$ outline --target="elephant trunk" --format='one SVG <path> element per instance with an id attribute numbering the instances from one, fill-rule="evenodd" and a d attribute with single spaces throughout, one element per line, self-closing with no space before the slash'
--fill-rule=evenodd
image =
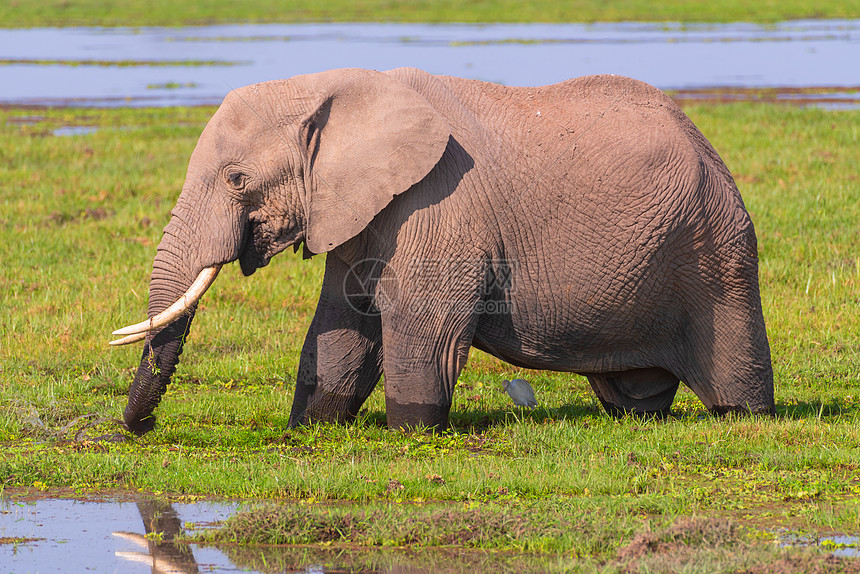
<path id="1" fill-rule="evenodd" d="M 174 303 L 180 302 L 185 296 L 191 285 L 180 270 L 179 261 L 172 261 L 170 248 L 165 249 L 163 240 L 156 256 L 151 280 L 148 312 L 149 320 L 120 330 L 114 334 L 130 335 L 114 343 L 132 342 L 141 334 L 146 335 L 142 356 L 129 392 L 128 402 L 123 417 L 126 428 L 139 436 L 153 429 L 156 421 L 152 413 L 159 403 L 176 368 L 196 306 L 196 301 L 165 325 L 158 325 Z"/>
<path id="2" fill-rule="evenodd" d="M 153 429 L 155 424 L 155 417 L 151 414 L 159 403 L 176 368 L 193 315 L 192 311 L 156 333 L 147 336 L 140 363 L 129 391 L 129 397 L 123 416 L 125 427 L 139 436 Z"/>
<path id="3" fill-rule="evenodd" d="M 177 297 L 174 303 L 163 310 L 159 310 L 175 290 L 169 287 L 181 283 L 180 279 L 173 277 L 158 279 L 154 272 L 151 287 L 149 320 L 115 331 L 114 335 L 128 335 L 122 339 L 112 342 L 113 345 L 135 342 L 140 337 L 146 337 L 142 358 L 129 393 L 129 401 L 124 413 L 126 427 L 140 435 L 152 429 L 155 421 L 152 412 L 159 402 L 175 369 L 199 299 L 213 282 L 220 268 L 219 265 L 204 269 L 186 291 Z M 157 294 L 169 293 L 166 298 Z"/>
<path id="4" fill-rule="evenodd" d="M 129 398 L 123 417 L 126 429 L 141 435 L 153 429 L 155 424 L 153 413 L 167 387 L 176 368 L 199 299 L 215 279 L 223 261 L 230 261 L 235 239 L 221 243 L 229 245 L 227 255 L 220 253 L 201 255 L 199 247 L 202 241 L 191 232 L 196 226 L 187 222 L 195 221 L 196 215 L 178 205 L 167 227 L 155 258 L 149 292 L 148 320 L 114 332 L 125 337 L 111 343 L 115 345 L 134 342 L 145 337 L 143 353 L 129 392 Z M 219 263 L 211 263 L 212 259 Z"/>

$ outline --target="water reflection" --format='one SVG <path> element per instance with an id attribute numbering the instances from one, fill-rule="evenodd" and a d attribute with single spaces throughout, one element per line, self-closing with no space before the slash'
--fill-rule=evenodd
<path id="1" fill-rule="evenodd" d="M 860 558 L 860 536 L 841 534 L 836 534 L 825 536 L 801 536 L 793 535 L 781 535 L 779 538 L 780 544 L 785 547 L 794 546 L 808 547 L 817 546 L 831 553 L 835 556 L 847 558 Z"/>
<path id="2" fill-rule="evenodd" d="M 123 531 L 112 532 L 114 536 L 135 544 L 141 549 L 136 551 L 118 551 L 114 554 L 120 558 L 151 566 L 154 572 L 176 574 L 186 574 L 200 572 L 190 545 L 175 540 L 183 531 L 178 514 L 168 501 L 161 499 L 152 499 L 136 503 L 139 512 L 144 525 L 145 534 Z"/>
<path id="3" fill-rule="evenodd" d="M 856 536 L 840 535 L 836 535 L 821 538 L 819 544 L 824 548 L 833 552 L 833 555 L 845 557 L 860 557 L 860 537 Z"/>
<path id="4" fill-rule="evenodd" d="M 85 126 L 65 126 L 52 130 L 52 135 L 57 136 L 66 136 L 87 135 L 97 131 L 97 127 Z"/>
<path id="5" fill-rule="evenodd" d="M 158 572 L 233 572 L 236 568 L 224 553 L 214 548 L 203 548 L 172 542 L 187 522 L 202 525 L 226 519 L 240 507 L 238 503 L 204 501 L 195 503 L 175 502 L 130 494 L 124 501 L 93 497 L 88 500 L 46 498 L 37 500 L 22 500 L 6 496 L 0 499 L 0 541 L 0 563 L 4 571 L 15 572 L 65 573 L 72 569 L 102 572 L 121 572 L 130 574 Z"/>

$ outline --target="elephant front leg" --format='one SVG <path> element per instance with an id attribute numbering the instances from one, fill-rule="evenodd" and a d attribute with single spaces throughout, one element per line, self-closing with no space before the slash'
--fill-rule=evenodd
<path id="1" fill-rule="evenodd" d="M 382 368 L 382 349 L 381 322 L 379 316 L 356 309 L 342 294 L 338 281 L 330 279 L 332 265 L 327 264 L 326 277 L 318 306 L 301 353 L 294 399 L 290 417 L 290 427 L 313 421 L 340 422 L 354 419 L 380 379 Z"/>
<path id="2" fill-rule="evenodd" d="M 324 318 L 319 321 L 315 319 L 307 336 L 301 355 L 294 399 L 290 417 L 290 426 L 316 421 L 327 422 L 348 421 L 354 419 L 362 406 L 375 387 L 381 376 L 381 340 L 377 317 L 376 326 L 368 317 L 349 326 L 321 329 L 320 325 L 327 323 Z"/>
<path id="3" fill-rule="evenodd" d="M 387 424 L 391 428 L 417 428 L 424 427 L 442 430 L 447 428 L 449 415 L 455 384 L 468 358 L 476 322 L 473 316 L 467 313 L 408 313 L 404 311 L 386 315 L 383 319 L 384 373 Z"/>

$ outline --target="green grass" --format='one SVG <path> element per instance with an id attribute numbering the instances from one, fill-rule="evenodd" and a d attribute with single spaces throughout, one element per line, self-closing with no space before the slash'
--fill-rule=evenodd
<path id="1" fill-rule="evenodd" d="M 431 23 L 454 22 L 582 22 L 615 21 L 728 22 L 734 21 L 769 22 L 797 19 L 848 19 L 860 17 L 860 0 L 814 2 L 807 0 L 764 0 L 759 2 L 690 0 L 666 0 L 659 2 L 644 0 L 578 0 L 566 2 L 539 0 L 524 2 L 513 0 L 479 0 L 472 2 L 453 0 L 328 0 L 317 2 L 258 0 L 252 3 L 215 0 L 181 3 L 164 0 L 127 0 L 120 3 L 101 0 L 46 0 L 36 1 L 15 0 L 0 4 L 0 25 L 10 28 L 56 26 L 171 26 L 247 22 L 422 22 Z"/>
<path id="2" fill-rule="evenodd" d="M 432 435 L 386 430 L 381 389 L 374 392 L 357 424 L 286 430 L 300 347 L 316 303 L 324 261 L 283 253 L 251 278 L 242 278 L 237 266 L 228 266 L 203 301 L 175 380 L 158 410 L 159 427 L 141 439 L 118 442 L 95 439 L 113 438 L 141 348 L 107 348 L 111 330 L 144 316 L 152 255 L 184 178 L 185 164 L 213 108 L 38 110 L 0 109 L 0 427 L 0 488 L 11 494 L 68 488 L 84 493 L 117 489 L 164 493 L 174 498 L 212 496 L 282 501 L 280 514 L 267 506 L 238 518 L 207 538 L 386 547 L 452 545 L 501 551 L 512 571 L 527 571 L 521 552 L 545 552 L 541 569 L 623 569 L 631 559 L 641 571 L 667 571 L 708 558 L 710 571 L 749 568 L 753 559 L 808 566 L 806 553 L 787 555 L 771 544 L 777 528 L 803 533 L 860 533 L 860 111 L 835 112 L 758 104 L 688 107 L 688 111 L 734 172 L 759 234 L 763 304 L 773 352 L 778 415 L 774 418 L 712 418 L 689 391 L 681 391 L 667 421 L 611 420 L 602 411 L 584 379 L 566 374 L 518 370 L 474 350 L 456 390 L 451 433 Z M 500 386 L 501 379 L 524 375 L 536 389 L 541 406 L 533 412 L 513 411 Z M 722 543 L 694 538 L 702 520 L 727 537 Z M 87 135 L 55 137 L 51 130 L 69 125 L 98 127 Z M 261 557 L 252 550 L 233 549 L 252 565 Z"/>

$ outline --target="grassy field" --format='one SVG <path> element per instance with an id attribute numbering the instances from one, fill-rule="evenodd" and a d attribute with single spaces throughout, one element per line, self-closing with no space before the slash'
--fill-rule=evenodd
<path id="1" fill-rule="evenodd" d="M 101 0 L 15 0 L 0 3 L 0 26 L 10 28 L 56 26 L 169 26 L 251 22 L 425 22 L 429 23 L 452 22 L 594 22 L 598 21 L 743 22 L 771 22 L 796 19 L 848 19 L 860 17 L 860 0 L 844 0 L 828 2 L 812 2 L 808 0 L 767 0 L 756 2 L 737 0 L 666 0 L 659 2 L 647 0 L 579 0 L 560 2 L 553 0 L 536 0 L 525 2 L 514 0 L 477 0 L 469 3 L 456 0 L 327 0 L 316 2 L 257 0 L 253 3 L 212 0 L 182 3 L 165 0 L 126 0 L 120 3 Z"/>
<path id="2" fill-rule="evenodd" d="M 279 500 L 282 504 L 237 517 L 211 538 L 374 547 L 425 546 L 491 549 L 514 571 L 543 570 L 728 571 L 775 563 L 800 572 L 815 558 L 803 550 L 781 550 L 772 543 L 782 529 L 809 536 L 860 530 L 860 111 L 833 112 L 769 105 L 741 104 L 686 109 L 733 171 L 755 222 L 760 242 L 762 298 L 774 357 L 778 415 L 774 418 L 714 419 L 688 390 L 681 392 L 667 421 L 611 420 L 603 413 L 584 379 L 564 374 L 518 370 L 474 350 L 456 391 L 451 433 L 431 435 L 386 430 L 381 390 L 376 390 L 357 424 L 286 430 L 299 350 L 316 301 L 324 261 L 285 253 L 247 280 L 235 265 L 226 268 L 203 301 L 175 380 L 159 408 L 159 428 L 141 439 L 118 443 L 97 438 L 112 437 L 141 348 L 108 349 L 109 331 L 144 316 L 152 255 L 180 187 L 189 155 L 212 109 L 0 110 L 0 399 L 0 485 L 7 495 L 65 488 L 84 494 L 116 489 L 163 493 L 179 500 L 208 496 Z M 499 384 L 516 375 L 531 380 L 542 406 L 527 413 L 513 411 Z M 93 132 L 60 138 L 53 130 L 69 126 L 91 126 Z M 249 565 L 274 558 L 235 549 Z M 851 570 L 857 564 L 834 558 L 824 565 Z M 545 553 L 537 563 L 523 552 Z"/>

